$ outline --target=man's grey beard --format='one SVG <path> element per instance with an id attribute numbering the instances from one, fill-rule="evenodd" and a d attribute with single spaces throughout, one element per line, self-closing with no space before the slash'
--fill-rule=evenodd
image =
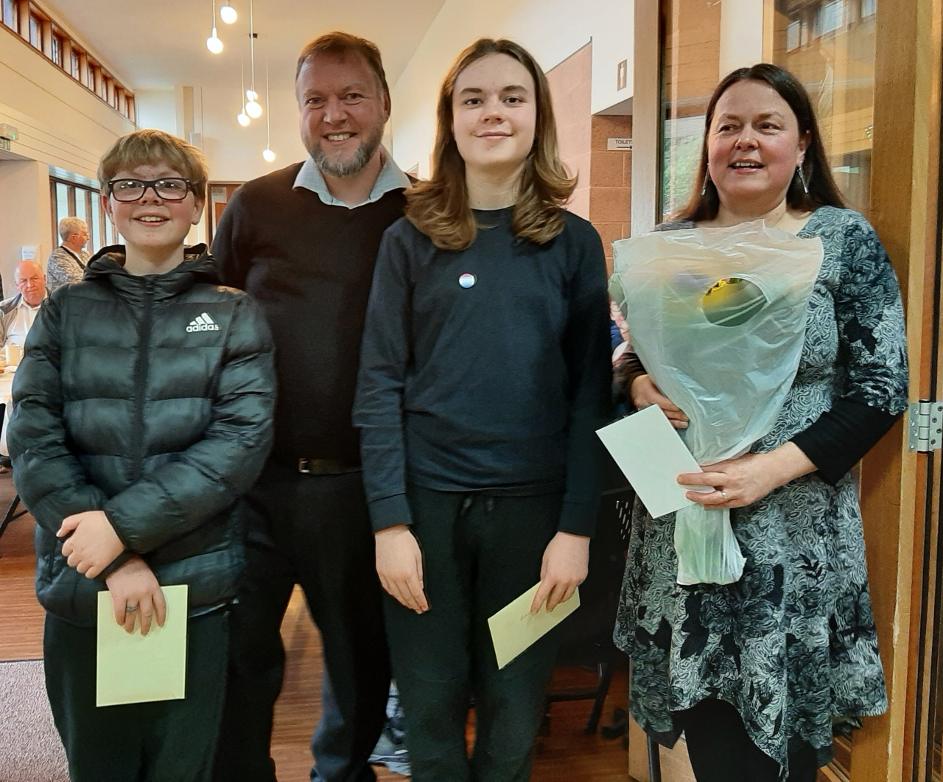
<path id="1" fill-rule="evenodd" d="M 382 130 L 366 138 L 350 160 L 335 162 L 329 159 L 320 146 L 310 154 L 321 172 L 340 178 L 351 176 L 360 172 L 367 164 L 379 146 L 382 139 Z"/>

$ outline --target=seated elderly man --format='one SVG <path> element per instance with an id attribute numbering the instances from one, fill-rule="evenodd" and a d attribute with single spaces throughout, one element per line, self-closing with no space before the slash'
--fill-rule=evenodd
<path id="1" fill-rule="evenodd" d="M 86 221 L 76 217 L 66 217 L 59 221 L 58 231 L 63 243 L 52 252 L 47 262 L 47 285 L 50 293 L 63 285 L 81 281 L 83 277 L 85 268 L 90 256 L 84 248 L 90 237 Z"/>
<path id="2" fill-rule="evenodd" d="M 16 267 L 15 282 L 18 293 L 11 297 L 0 302 L 0 347 L 10 344 L 22 347 L 27 334 L 33 323 L 41 305 L 46 296 L 46 286 L 43 272 L 39 264 L 33 261 L 23 261 Z"/>

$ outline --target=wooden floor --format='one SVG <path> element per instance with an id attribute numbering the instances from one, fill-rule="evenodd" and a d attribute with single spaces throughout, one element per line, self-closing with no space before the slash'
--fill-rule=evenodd
<path id="1" fill-rule="evenodd" d="M 320 711 L 320 685 L 322 669 L 319 636 L 309 620 L 303 598 L 295 593 L 281 628 L 288 658 L 284 688 L 276 708 L 273 750 L 281 782 L 301 782 L 308 779 L 310 760 L 308 743 L 311 731 Z M 621 741 L 586 735 L 581 731 L 590 707 L 588 700 L 553 704 L 548 734 L 539 740 L 533 778 L 538 782 L 607 782 L 628 779 L 627 757 Z M 32 541 L 33 519 L 27 515 L 12 522 L 0 540 L 0 661 L 42 657 L 41 641 L 43 614 L 33 593 L 34 566 Z M 604 712 L 603 724 L 610 719 L 614 708 L 625 705 L 625 674 L 620 672 L 613 682 Z M 593 675 L 581 670 L 562 669 L 555 678 L 554 688 L 574 687 L 591 681 Z M 9 474 L 0 476 L 0 514 L 14 495 Z M 378 778 L 384 782 L 403 782 L 404 778 L 378 767 Z"/>

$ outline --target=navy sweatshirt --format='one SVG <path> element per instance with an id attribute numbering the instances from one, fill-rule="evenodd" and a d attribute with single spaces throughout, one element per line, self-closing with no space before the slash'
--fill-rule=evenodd
<path id="1" fill-rule="evenodd" d="M 511 231 L 512 208 L 475 213 L 480 227 L 474 243 L 464 251 L 441 250 L 404 218 L 392 225 L 382 239 L 369 301 L 353 420 L 360 431 L 366 490 L 375 530 L 412 521 L 405 493 L 407 482 L 435 490 L 535 494 L 564 491 L 564 503 L 558 530 L 591 535 L 598 497 L 595 430 L 604 420 L 610 395 L 609 322 L 605 261 L 600 238 L 589 222 L 565 212 L 565 231 L 544 246 L 516 238 Z"/>

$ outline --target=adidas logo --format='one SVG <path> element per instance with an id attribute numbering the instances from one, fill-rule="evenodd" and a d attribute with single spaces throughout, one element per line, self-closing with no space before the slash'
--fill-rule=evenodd
<path id="1" fill-rule="evenodd" d="M 211 331 L 219 331 L 219 325 L 214 322 L 210 315 L 205 312 L 192 320 L 186 328 L 186 332 L 190 333 L 194 332 Z"/>

